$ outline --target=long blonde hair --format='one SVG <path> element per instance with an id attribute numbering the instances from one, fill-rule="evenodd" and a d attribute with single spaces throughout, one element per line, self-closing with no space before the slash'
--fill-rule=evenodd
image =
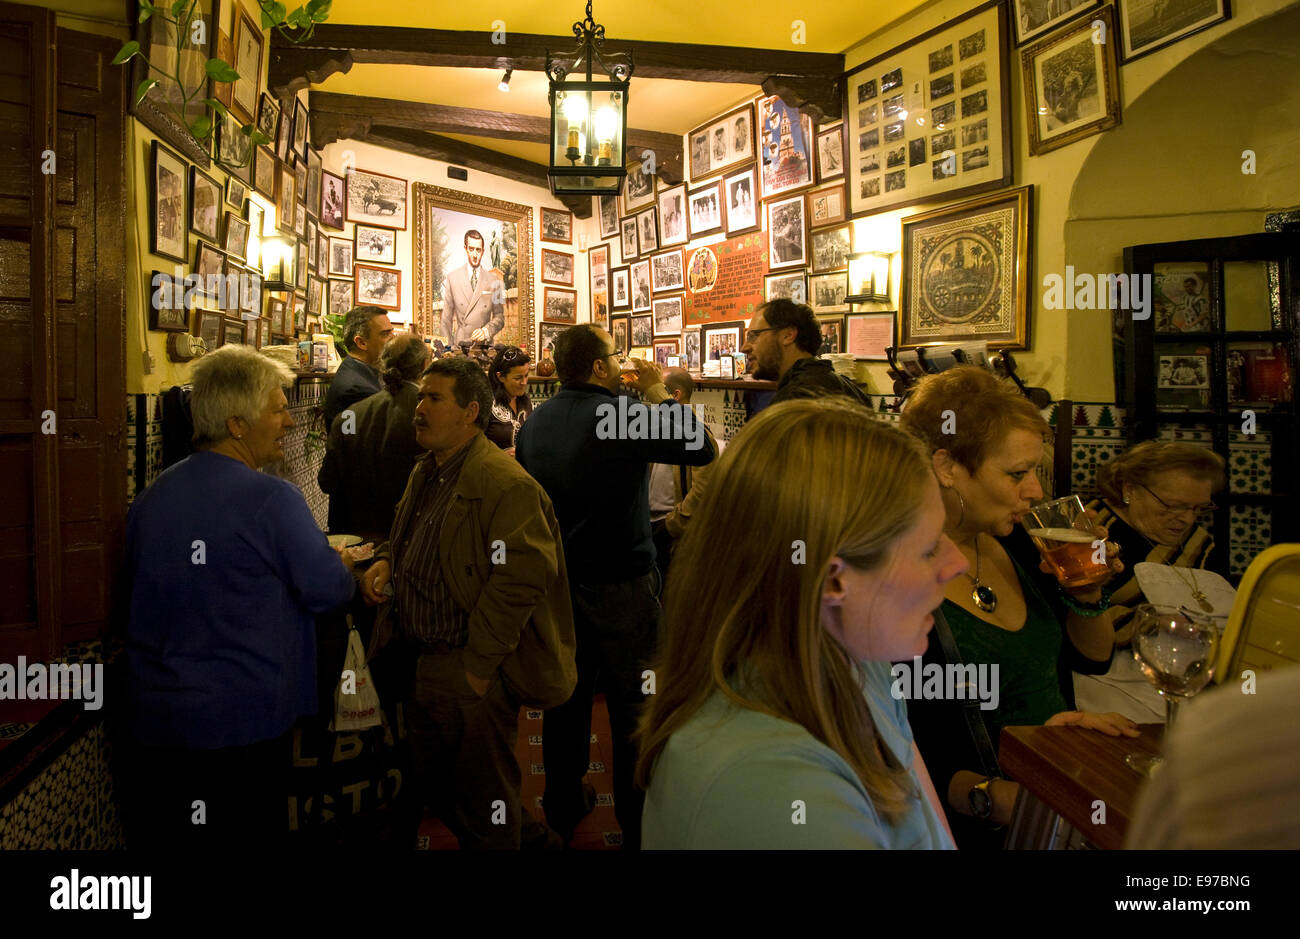
<path id="1" fill-rule="evenodd" d="M 914 793 L 908 774 L 881 754 L 888 752 L 873 723 L 851 655 L 821 624 L 822 593 L 832 559 L 837 556 L 863 571 L 883 565 L 895 540 L 917 517 L 932 473 L 920 445 L 902 431 L 873 418 L 858 405 L 831 397 L 775 404 L 748 423 L 715 466 L 703 504 L 674 555 L 667 589 L 655 693 L 641 720 L 637 783 L 647 789 L 658 757 L 670 738 L 718 690 L 738 705 L 794 722 L 842 756 L 857 773 L 878 811 L 891 821 L 901 817 Z M 758 684 L 740 693 L 729 684 L 742 664 L 752 669 Z"/>

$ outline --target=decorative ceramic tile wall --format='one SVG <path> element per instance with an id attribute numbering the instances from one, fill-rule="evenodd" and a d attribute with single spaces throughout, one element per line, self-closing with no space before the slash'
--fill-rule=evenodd
<path id="1" fill-rule="evenodd" d="M 1242 575 L 1257 555 L 1270 545 L 1271 521 L 1268 511 L 1260 507 L 1250 506 L 1231 506 L 1230 511 L 1230 570 L 1233 575 Z"/>

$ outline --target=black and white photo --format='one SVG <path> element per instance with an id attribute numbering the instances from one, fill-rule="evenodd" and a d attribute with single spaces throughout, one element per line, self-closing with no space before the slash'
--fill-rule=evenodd
<path id="1" fill-rule="evenodd" d="M 402 230 L 407 228 L 407 180 L 367 170 L 354 169 L 347 179 L 346 190 L 346 218 L 350 221 Z"/>
<path id="2" fill-rule="evenodd" d="M 355 296 L 357 305 L 372 305 L 392 310 L 400 310 L 400 295 L 401 273 L 400 269 L 387 269 L 354 263 Z"/>
<path id="3" fill-rule="evenodd" d="M 806 264 L 805 219 L 805 199 L 800 195 L 767 203 L 770 253 L 769 268 L 774 269 L 782 267 L 802 266 Z"/>

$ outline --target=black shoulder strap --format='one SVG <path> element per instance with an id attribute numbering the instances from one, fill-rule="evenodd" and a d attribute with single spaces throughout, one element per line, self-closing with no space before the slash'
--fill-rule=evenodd
<path id="1" fill-rule="evenodd" d="M 985 723 L 978 696 L 973 688 L 968 688 L 959 702 L 981 764 L 981 769 L 985 776 L 1001 776 L 994 746 Z M 959 664 L 961 660 L 954 637 L 941 608 L 933 611 L 935 626 L 945 660 L 950 664 Z"/>

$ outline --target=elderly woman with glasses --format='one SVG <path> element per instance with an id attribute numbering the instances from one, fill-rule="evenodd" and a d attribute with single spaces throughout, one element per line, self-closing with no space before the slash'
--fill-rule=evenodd
<path id="1" fill-rule="evenodd" d="M 489 379 L 493 394 L 493 404 L 486 433 L 488 439 L 502 449 L 513 455 L 517 433 L 534 408 L 527 392 L 527 383 L 531 360 L 527 353 L 516 347 L 507 346 L 496 355 L 489 370 Z"/>
<path id="2" fill-rule="evenodd" d="M 283 439 L 293 425 L 283 387 L 293 383 L 292 372 L 249 347 L 235 345 L 207 354 L 193 366 L 191 406 L 197 452 L 164 471 L 135 501 L 128 514 L 120 600 L 126 623 L 126 659 L 129 684 L 123 727 L 127 737 L 121 783 L 131 844 L 149 847 L 249 847 L 274 842 L 286 829 L 284 772 L 290 766 L 289 734 L 297 718 L 317 712 L 315 615 L 342 606 L 355 592 L 350 559 L 331 548 L 296 485 L 259 470 L 285 458 Z"/>
<path id="3" fill-rule="evenodd" d="M 1226 486 L 1225 463 L 1218 453 L 1189 444 L 1155 440 L 1138 443 L 1098 469 L 1097 482 L 1102 497 L 1087 504 L 1097 512 L 1097 522 L 1108 530 L 1110 540 L 1119 545 L 1127 568 L 1109 585 L 1112 591 L 1109 613 L 1119 641 L 1127 641 L 1131 634 L 1133 608 L 1146 601 L 1132 569 L 1137 562 L 1148 561 L 1183 568 L 1203 568 L 1214 545 L 1212 536 L 1197 520 L 1215 510 L 1211 495 Z M 1195 592 L 1195 573 L 1190 571 L 1185 575 Z"/>

